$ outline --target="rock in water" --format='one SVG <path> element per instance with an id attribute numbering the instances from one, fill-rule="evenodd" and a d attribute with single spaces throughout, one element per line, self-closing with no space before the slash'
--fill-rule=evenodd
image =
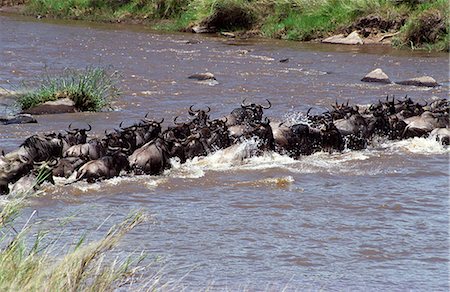
<path id="1" fill-rule="evenodd" d="M 345 38 L 343 34 L 341 34 L 329 37 L 321 41 L 323 43 L 339 44 L 356 45 L 363 44 L 364 42 L 363 41 L 356 31 L 355 31 L 346 36 Z"/>
<path id="2" fill-rule="evenodd" d="M 34 114 L 37 115 L 49 114 L 70 113 L 76 112 L 78 111 L 74 103 L 71 99 L 67 98 L 63 98 L 55 101 L 49 101 L 26 110 L 22 111 L 22 113 Z"/>
<path id="3" fill-rule="evenodd" d="M 439 86 L 439 85 L 434 78 L 427 76 L 421 76 L 423 77 L 418 77 L 398 82 L 396 82 L 397 84 L 404 85 L 408 85 L 426 87 L 435 87 Z"/>
<path id="4" fill-rule="evenodd" d="M 376 69 L 370 72 L 364 77 L 361 80 L 361 81 L 366 82 L 372 82 L 385 83 L 387 84 L 392 83 L 388 76 L 379 68 Z"/>
<path id="5" fill-rule="evenodd" d="M 212 80 L 216 80 L 215 76 L 211 73 L 209 72 L 205 72 L 207 73 L 200 73 L 191 75 L 187 78 L 192 79 L 194 79 L 199 81 Z"/>
<path id="6" fill-rule="evenodd" d="M 28 114 L 19 114 L 12 116 L 0 117 L 0 124 L 8 125 L 9 124 L 18 124 L 33 123 L 37 123 L 37 121 L 32 115 Z"/>

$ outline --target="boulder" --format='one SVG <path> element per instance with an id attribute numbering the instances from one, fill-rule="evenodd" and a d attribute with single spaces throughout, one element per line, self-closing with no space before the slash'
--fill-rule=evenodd
<path id="1" fill-rule="evenodd" d="M 341 44 L 352 45 L 359 45 L 364 43 L 360 36 L 359 35 L 356 31 L 354 31 L 345 37 L 343 34 L 341 34 L 329 37 L 321 41 L 323 42 L 321 43 Z"/>
<path id="2" fill-rule="evenodd" d="M 55 101 L 49 101 L 41 104 L 29 109 L 22 111 L 22 114 L 32 114 L 37 115 L 50 114 L 69 113 L 78 112 L 77 108 L 76 108 L 74 103 L 71 99 L 67 98 L 63 98 Z"/>
<path id="3" fill-rule="evenodd" d="M 387 84 L 392 83 L 388 76 L 379 68 L 376 69 L 370 72 L 365 76 L 361 79 L 361 81 L 366 82 L 372 82 L 385 83 Z"/>
<path id="4" fill-rule="evenodd" d="M 200 34 L 201 33 L 211 33 L 215 31 L 215 30 L 208 27 L 207 26 L 203 26 L 197 25 L 198 26 L 193 26 L 192 28 L 192 32 Z"/>
<path id="5" fill-rule="evenodd" d="M 194 79 L 199 81 L 212 80 L 216 80 L 215 76 L 211 73 L 209 72 L 205 72 L 207 73 L 199 73 L 191 75 L 187 78 L 192 79 Z"/>
<path id="6" fill-rule="evenodd" d="M 0 117 L 0 124 L 6 125 L 13 124 L 18 124 L 33 123 L 37 123 L 37 121 L 32 115 L 28 114 L 19 114 L 12 116 Z"/>
<path id="7" fill-rule="evenodd" d="M 396 82 L 397 84 L 404 85 L 408 85 L 424 87 L 434 87 L 439 86 L 439 85 L 434 78 L 427 76 L 421 76 L 423 77 L 418 77 L 398 82 Z"/>

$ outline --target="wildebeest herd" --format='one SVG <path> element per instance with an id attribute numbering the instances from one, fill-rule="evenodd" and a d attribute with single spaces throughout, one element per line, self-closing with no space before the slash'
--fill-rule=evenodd
<path id="1" fill-rule="evenodd" d="M 321 151 L 332 152 L 347 149 L 358 150 L 366 148 L 374 136 L 383 136 L 391 140 L 396 140 L 416 137 L 433 136 L 443 144 L 449 145 L 449 112 L 450 104 L 447 99 L 440 99 L 421 104 L 413 101 L 409 98 L 398 99 L 388 97 L 374 104 L 364 106 L 334 103 L 329 111 L 314 115 L 308 110 L 305 121 L 297 123 L 274 123 L 264 116 L 263 111 L 272 107 L 269 99 L 265 105 L 244 102 L 227 116 L 216 119 L 210 119 L 210 108 L 196 109 L 192 106 L 188 109 L 189 120 L 182 122 L 175 118 L 172 125 L 162 129 L 163 119 L 159 121 L 151 119 L 147 115 L 140 121 L 131 126 L 124 127 L 122 122 L 117 129 L 107 132 L 101 137 L 88 137 L 91 126 L 81 129 L 70 126 L 66 133 L 37 134 L 27 138 L 18 149 L 0 156 L 0 194 L 6 194 L 21 187 L 25 182 L 36 181 L 37 175 L 47 172 L 48 181 L 53 181 L 52 177 L 72 177 L 74 181 L 84 180 L 92 182 L 117 176 L 122 172 L 156 175 L 171 167 L 170 159 L 177 157 L 182 163 L 195 157 L 205 156 L 218 150 L 227 148 L 242 141 L 255 138 L 258 147 L 249 155 L 260 155 L 267 151 L 274 151 L 298 159 L 302 156 Z"/>

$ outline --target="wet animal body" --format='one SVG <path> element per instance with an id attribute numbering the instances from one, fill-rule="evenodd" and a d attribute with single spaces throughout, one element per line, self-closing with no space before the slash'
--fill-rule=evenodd
<path id="1" fill-rule="evenodd" d="M 222 149 L 228 149 L 244 141 L 253 139 L 257 142 L 256 147 L 246 157 L 272 151 L 298 159 L 305 155 L 310 155 L 318 151 L 337 152 L 347 149 L 364 149 L 375 136 L 383 136 L 387 139 L 396 140 L 414 137 L 430 137 L 447 146 L 450 140 L 449 119 L 450 102 L 445 99 L 435 100 L 429 103 L 417 103 L 406 97 L 402 99 L 387 98 L 370 105 L 351 105 L 347 102 L 332 104 L 329 110 L 320 114 L 311 114 L 311 109 L 307 111 L 304 121 L 294 123 L 284 122 L 271 122 L 263 113 L 273 106 L 268 99 L 263 104 L 249 103 L 244 99 L 240 106 L 222 118 L 210 119 L 211 108 L 190 106 L 185 117 L 175 117 L 172 124 L 163 129 L 164 118 L 159 121 L 150 119 L 147 114 L 140 121 L 125 127 L 123 122 L 115 129 L 111 130 L 100 137 L 88 137 L 87 133 L 92 129 L 90 125 L 86 128 L 73 128 L 71 124 L 65 133 L 38 134 L 29 137 L 15 150 L 0 156 L 0 193 L 5 194 L 9 192 L 11 186 L 21 181 L 30 181 L 38 163 L 47 162 L 53 176 L 67 177 L 74 176 L 76 181 L 83 180 L 91 182 L 114 177 L 125 171 L 135 175 L 159 175 L 171 167 L 171 159 L 177 159 L 182 163 L 194 158 L 208 155 Z"/>

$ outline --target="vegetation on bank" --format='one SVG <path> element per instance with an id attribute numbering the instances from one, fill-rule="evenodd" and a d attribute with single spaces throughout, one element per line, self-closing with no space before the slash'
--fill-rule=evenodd
<path id="1" fill-rule="evenodd" d="M 26 90 L 24 94 L 20 95 L 17 101 L 19 107 L 23 110 L 29 109 L 48 101 L 55 101 L 63 98 L 67 98 L 73 101 L 75 108 L 81 111 L 99 111 L 110 104 L 111 99 L 117 97 L 119 93 L 117 86 L 117 72 L 109 73 L 107 69 L 103 68 L 88 67 L 83 70 L 66 69 L 61 76 L 45 76 L 43 80 L 39 80 L 39 87 Z"/>
<path id="2" fill-rule="evenodd" d="M 305 41 L 324 37 L 337 33 L 347 33 L 351 30 L 358 30 L 366 37 L 374 34 L 399 32 L 395 37 L 393 43 L 397 46 L 406 46 L 414 49 L 421 48 L 449 51 L 449 5 L 448 0 L 281 0 L 112 0 L 73 0 L 69 1 L 47 0 L 28 0 L 26 13 L 44 16 L 103 21 L 124 21 L 148 23 L 159 29 L 187 31 L 197 24 L 209 31 L 243 31 L 266 37 Z"/>
<path id="3" fill-rule="evenodd" d="M 11 198 L 6 198 L 1 207 L 0 216 L 0 231 L 2 235 L 0 239 L 0 291 L 109 291 L 128 285 L 141 271 L 138 265 L 144 257 L 119 259 L 108 259 L 108 251 L 115 247 L 120 239 L 128 232 L 145 220 L 145 216 L 139 212 L 128 217 L 121 223 L 112 227 L 102 239 L 91 243 L 86 243 L 84 236 L 75 242 L 73 247 L 62 255 L 56 256 L 60 251 L 56 250 L 55 245 L 62 234 L 58 235 L 52 230 L 39 230 L 36 235 L 31 233 L 42 225 L 37 222 L 33 223 L 33 214 L 23 226 L 17 226 L 16 220 L 25 201 L 26 196 Z"/>

